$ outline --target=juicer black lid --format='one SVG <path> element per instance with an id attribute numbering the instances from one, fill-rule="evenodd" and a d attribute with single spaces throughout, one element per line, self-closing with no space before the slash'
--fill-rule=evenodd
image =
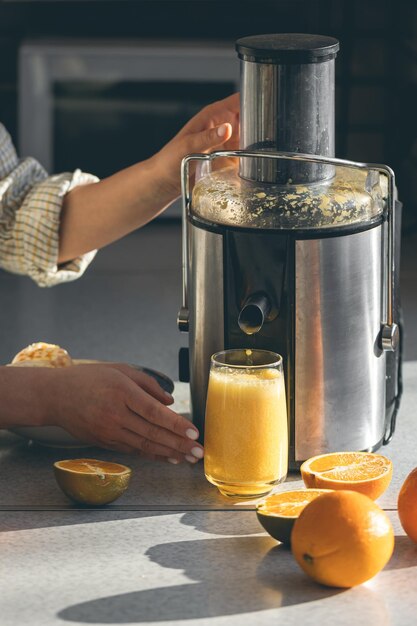
<path id="1" fill-rule="evenodd" d="M 239 58 L 245 61 L 250 61 L 258 63 L 285 64 L 319 63 L 335 58 L 340 46 L 338 40 L 328 36 L 293 33 L 285 33 L 281 34 L 271 34 L 250 36 L 238 39 L 235 43 Z"/>

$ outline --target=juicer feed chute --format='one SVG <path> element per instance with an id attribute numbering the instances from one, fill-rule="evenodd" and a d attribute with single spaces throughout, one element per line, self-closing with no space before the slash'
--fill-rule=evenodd
<path id="1" fill-rule="evenodd" d="M 261 348 L 280 353 L 284 359 L 290 435 L 290 466 L 294 467 L 310 456 L 341 450 L 374 450 L 391 438 L 401 393 L 398 276 L 400 205 L 396 200 L 395 177 L 389 166 L 358 163 L 334 158 L 333 102 L 334 58 L 339 45 L 335 39 L 301 35 L 281 35 L 240 39 L 236 47 L 242 60 L 242 150 L 188 156 L 183 162 L 183 305 L 178 320 L 180 329 L 189 332 L 189 351 L 181 353 L 189 372 L 193 420 L 203 432 L 210 355 L 229 348 Z M 188 172 L 192 159 L 203 164 L 191 195 Z M 285 108 L 301 93 L 307 94 L 307 112 L 295 105 L 296 117 Z M 221 170 L 216 168 L 219 157 L 233 158 L 233 165 Z M 311 116 L 311 109 L 327 100 L 320 115 Z M 297 130 L 290 128 L 298 120 Z"/>
<path id="2" fill-rule="evenodd" d="M 340 43 L 332 37 L 293 34 L 265 35 L 244 38 L 237 41 L 236 48 L 241 62 L 241 147 L 248 150 L 258 150 L 264 152 L 289 151 L 329 156 L 334 156 L 334 62 Z M 329 164 L 276 160 L 245 159 L 241 164 L 240 175 L 249 180 L 282 184 L 320 181 L 332 177 L 332 168 Z"/>

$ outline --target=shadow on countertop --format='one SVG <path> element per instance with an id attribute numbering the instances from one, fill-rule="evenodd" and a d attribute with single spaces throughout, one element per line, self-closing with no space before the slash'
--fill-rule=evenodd
<path id="1" fill-rule="evenodd" d="M 342 589 L 330 589 L 314 584 L 298 568 L 289 550 L 276 544 L 270 537 L 239 537 L 176 542 L 154 546 L 146 553 L 151 562 L 168 569 L 181 570 L 193 582 L 142 590 L 100 598 L 68 607 L 57 614 L 60 619 L 71 622 L 117 624 L 168 622 L 226 616 L 262 611 L 316 601 L 343 593 Z"/>
<path id="2" fill-rule="evenodd" d="M 304 575 L 297 565 L 289 549 L 266 536 L 239 537 L 235 536 L 159 544 L 149 549 L 146 554 L 151 562 L 170 570 L 177 570 L 174 576 L 179 576 L 181 584 L 171 585 L 108 596 L 68 607 L 58 613 L 58 617 L 64 621 L 96 624 L 125 624 L 181 621 L 244 614 L 330 600 L 336 596 L 344 596 L 340 606 L 353 616 L 367 606 L 377 618 L 374 623 L 387 624 L 387 609 L 381 593 L 363 584 L 352 589 L 328 588 L 317 584 Z M 384 571 L 415 567 L 417 547 L 406 536 L 396 536 L 396 545 L 394 555 Z M 184 575 L 190 582 L 183 582 Z"/>

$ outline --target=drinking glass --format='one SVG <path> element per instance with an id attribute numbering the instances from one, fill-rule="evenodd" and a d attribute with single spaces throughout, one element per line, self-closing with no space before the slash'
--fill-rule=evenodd
<path id="1" fill-rule="evenodd" d="M 224 496 L 242 498 L 260 497 L 270 492 L 275 484 L 285 480 L 288 468 L 288 436 L 287 415 L 282 357 L 276 353 L 264 350 L 233 349 L 215 353 L 211 359 L 205 422 L 205 473 L 207 480 L 216 486 Z"/>

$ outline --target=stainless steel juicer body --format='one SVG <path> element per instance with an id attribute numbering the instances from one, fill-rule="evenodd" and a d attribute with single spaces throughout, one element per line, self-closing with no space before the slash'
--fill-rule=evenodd
<path id="1" fill-rule="evenodd" d="M 390 180 L 385 212 L 366 222 L 359 222 L 346 227 L 306 230 L 273 230 L 238 228 L 207 221 L 193 214 L 188 188 L 188 165 L 191 159 L 211 160 L 221 156 L 244 156 L 245 152 L 223 152 L 210 155 L 194 155 L 184 160 L 184 281 L 183 304 L 179 318 L 180 329 L 189 331 L 189 365 L 193 422 L 203 431 L 210 357 L 215 351 L 236 347 L 256 347 L 278 351 L 284 357 L 290 432 L 290 464 L 293 468 L 310 456 L 338 450 L 374 450 L 391 438 L 400 394 L 400 352 L 399 331 L 395 320 L 399 309 L 395 242 L 399 224 L 395 220 L 398 207 L 394 198 L 394 176 L 387 166 L 356 163 L 303 155 L 265 155 L 261 158 L 309 159 L 383 173 Z M 266 294 L 270 303 L 269 311 L 259 331 L 248 336 L 239 326 L 239 317 L 249 297 L 258 294 Z"/>
<path id="2" fill-rule="evenodd" d="M 186 157 L 183 162 L 183 304 L 178 320 L 180 329 L 189 332 L 189 352 L 181 354 L 189 370 L 193 420 L 203 433 L 210 355 L 227 348 L 263 348 L 280 353 L 284 360 L 289 422 L 291 468 L 313 455 L 341 450 L 375 450 L 392 436 L 401 391 L 398 280 L 399 218 L 400 205 L 395 201 L 395 179 L 388 166 L 351 162 L 334 158 L 334 60 L 339 42 L 330 38 L 297 35 L 247 38 L 237 43 L 242 62 L 242 113 L 241 136 L 244 150 Z M 199 179 L 191 195 L 189 187 L 189 165 L 192 160 L 200 161 Z M 216 172 L 212 167 L 219 157 L 233 157 L 239 167 Z"/>

